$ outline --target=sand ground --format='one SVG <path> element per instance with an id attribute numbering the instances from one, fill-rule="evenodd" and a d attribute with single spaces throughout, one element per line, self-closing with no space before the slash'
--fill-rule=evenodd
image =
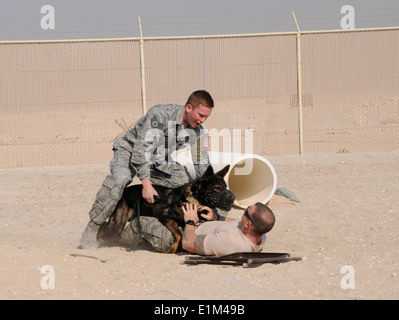
<path id="1" fill-rule="evenodd" d="M 399 299 L 399 152 L 307 156 L 266 157 L 276 169 L 279 185 L 293 190 L 302 203 L 297 204 L 274 201 L 270 204 L 277 217 L 275 228 L 271 231 L 264 252 L 288 252 L 293 256 L 303 257 L 303 261 L 278 264 L 267 264 L 251 269 L 210 265 L 188 266 L 179 264 L 186 254 L 171 255 L 156 253 L 148 245 L 141 245 L 135 252 L 119 247 L 104 247 L 96 251 L 77 250 L 81 234 L 88 220 L 88 213 L 96 193 L 108 171 L 108 165 L 60 167 L 22 168 L 0 170 L 0 299 L 382 299 Z M 239 219 L 243 210 L 234 209 L 229 216 Z M 70 255 L 75 253 L 95 256 L 106 261 Z M 53 270 L 54 283 L 47 281 Z M 354 289 L 347 288 L 347 284 L 354 284 Z"/>

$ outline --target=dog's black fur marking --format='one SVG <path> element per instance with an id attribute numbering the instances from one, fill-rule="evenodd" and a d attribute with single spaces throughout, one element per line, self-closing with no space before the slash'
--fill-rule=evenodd
<path id="1" fill-rule="evenodd" d="M 138 208 L 141 216 L 151 216 L 155 217 L 173 233 L 175 240 L 169 251 L 171 254 L 177 252 L 180 246 L 181 238 L 181 232 L 179 227 L 184 228 L 184 215 L 181 207 L 188 202 L 195 203 L 207 206 L 213 209 L 216 208 L 226 211 L 230 210 L 236 197 L 227 188 L 224 178 L 228 171 L 230 166 L 229 165 L 215 174 L 211 165 L 208 167 L 203 176 L 190 183 L 184 185 L 178 188 L 170 188 L 154 185 L 159 197 L 154 204 L 147 203 L 142 197 L 142 185 L 133 185 L 125 189 L 123 195 L 114 212 L 106 223 L 102 225 L 98 234 L 97 240 L 105 236 L 116 235 L 120 235 L 127 222 L 131 219 Z"/>

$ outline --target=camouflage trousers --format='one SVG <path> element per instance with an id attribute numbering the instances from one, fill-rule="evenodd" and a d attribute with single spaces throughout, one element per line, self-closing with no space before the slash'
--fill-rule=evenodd
<path id="1" fill-rule="evenodd" d="M 165 226 L 160 223 L 158 219 L 153 217 L 141 216 L 140 219 L 140 227 L 138 224 L 138 218 L 133 219 L 130 223 L 127 224 L 121 235 L 121 240 L 122 244 L 133 247 L 135 247 L 140 243 L 141 237 L 151 244 L 151 245 L 157 252 L 167 253 L 174 241 L 174 238 L 172 234 Z"/>
<path id="2" fill-rule="evenodd" d="M 115 150 L 113 158 L 110 165 L 111 174 L 106 177 L 97 195 L 89 214 L 90 219 L 96 224 L 99 225 L 105 222 L 113 212 L 124 191 L 125 187 L 131 183 L 136 173 L 136 170 L 130 161 L 132 154 L 123 148 Z"/>

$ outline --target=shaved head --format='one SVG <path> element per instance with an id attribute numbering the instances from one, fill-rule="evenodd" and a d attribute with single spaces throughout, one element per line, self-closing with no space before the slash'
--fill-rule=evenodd
<path id="1" fill-rule="evenodd" d="M 254 231 L 261 235 L 266 233 L 270 231 L 273 227 L 275 223 L 275 216 L 271 209 L 267 206 L 259 202 L 258 202 L 254 204 L 255 208 L 255 212 L 252 217 L 254 221 L 256 227 L 254 227 Z"/>

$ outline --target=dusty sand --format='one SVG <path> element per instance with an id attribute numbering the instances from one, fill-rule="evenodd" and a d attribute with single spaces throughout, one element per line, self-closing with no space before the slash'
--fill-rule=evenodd
<path id="1" fill-rule="evenodd" d="M 275 166 L 279 185 L 291 189 L 301 199 L 301 204 L 283 203 L 271 203 L 278 220 L 269 236 L 265 251 L 288 252 L 293 256 L 304 257 L 303 261 L 273 265 L 269 264 L 249 269 L 209 265 L 189 266 L 179 264 L 186 254 L 171 255 L 156 253 L 148 245 L 142 245 L 138 250 L 129 252 L 119 247 L 106 247 L 91 251 L 77 249 L 81 234 L 88 220 L 88 213 L 98 189 L 108 171 L 108 165 L 94 166 L 27 168 L 0 170 L 0 299 L 399 299 L 399 200 L 399 152 L 309 156 L 265 157 Z M 48 265 L 54 268 L 54 288 L 41 288 L 42 267 Z M 355 289 L 343 289 L 340 282 L 348 273 L 341 273 L 341 268 L 347 265 L 353 266 Z M 107 259 L 105 263 L 95 259 L 70 256 L 77 253 Z M 229 216 L 239 218 L 242 211 L 235 208 Z"/>

